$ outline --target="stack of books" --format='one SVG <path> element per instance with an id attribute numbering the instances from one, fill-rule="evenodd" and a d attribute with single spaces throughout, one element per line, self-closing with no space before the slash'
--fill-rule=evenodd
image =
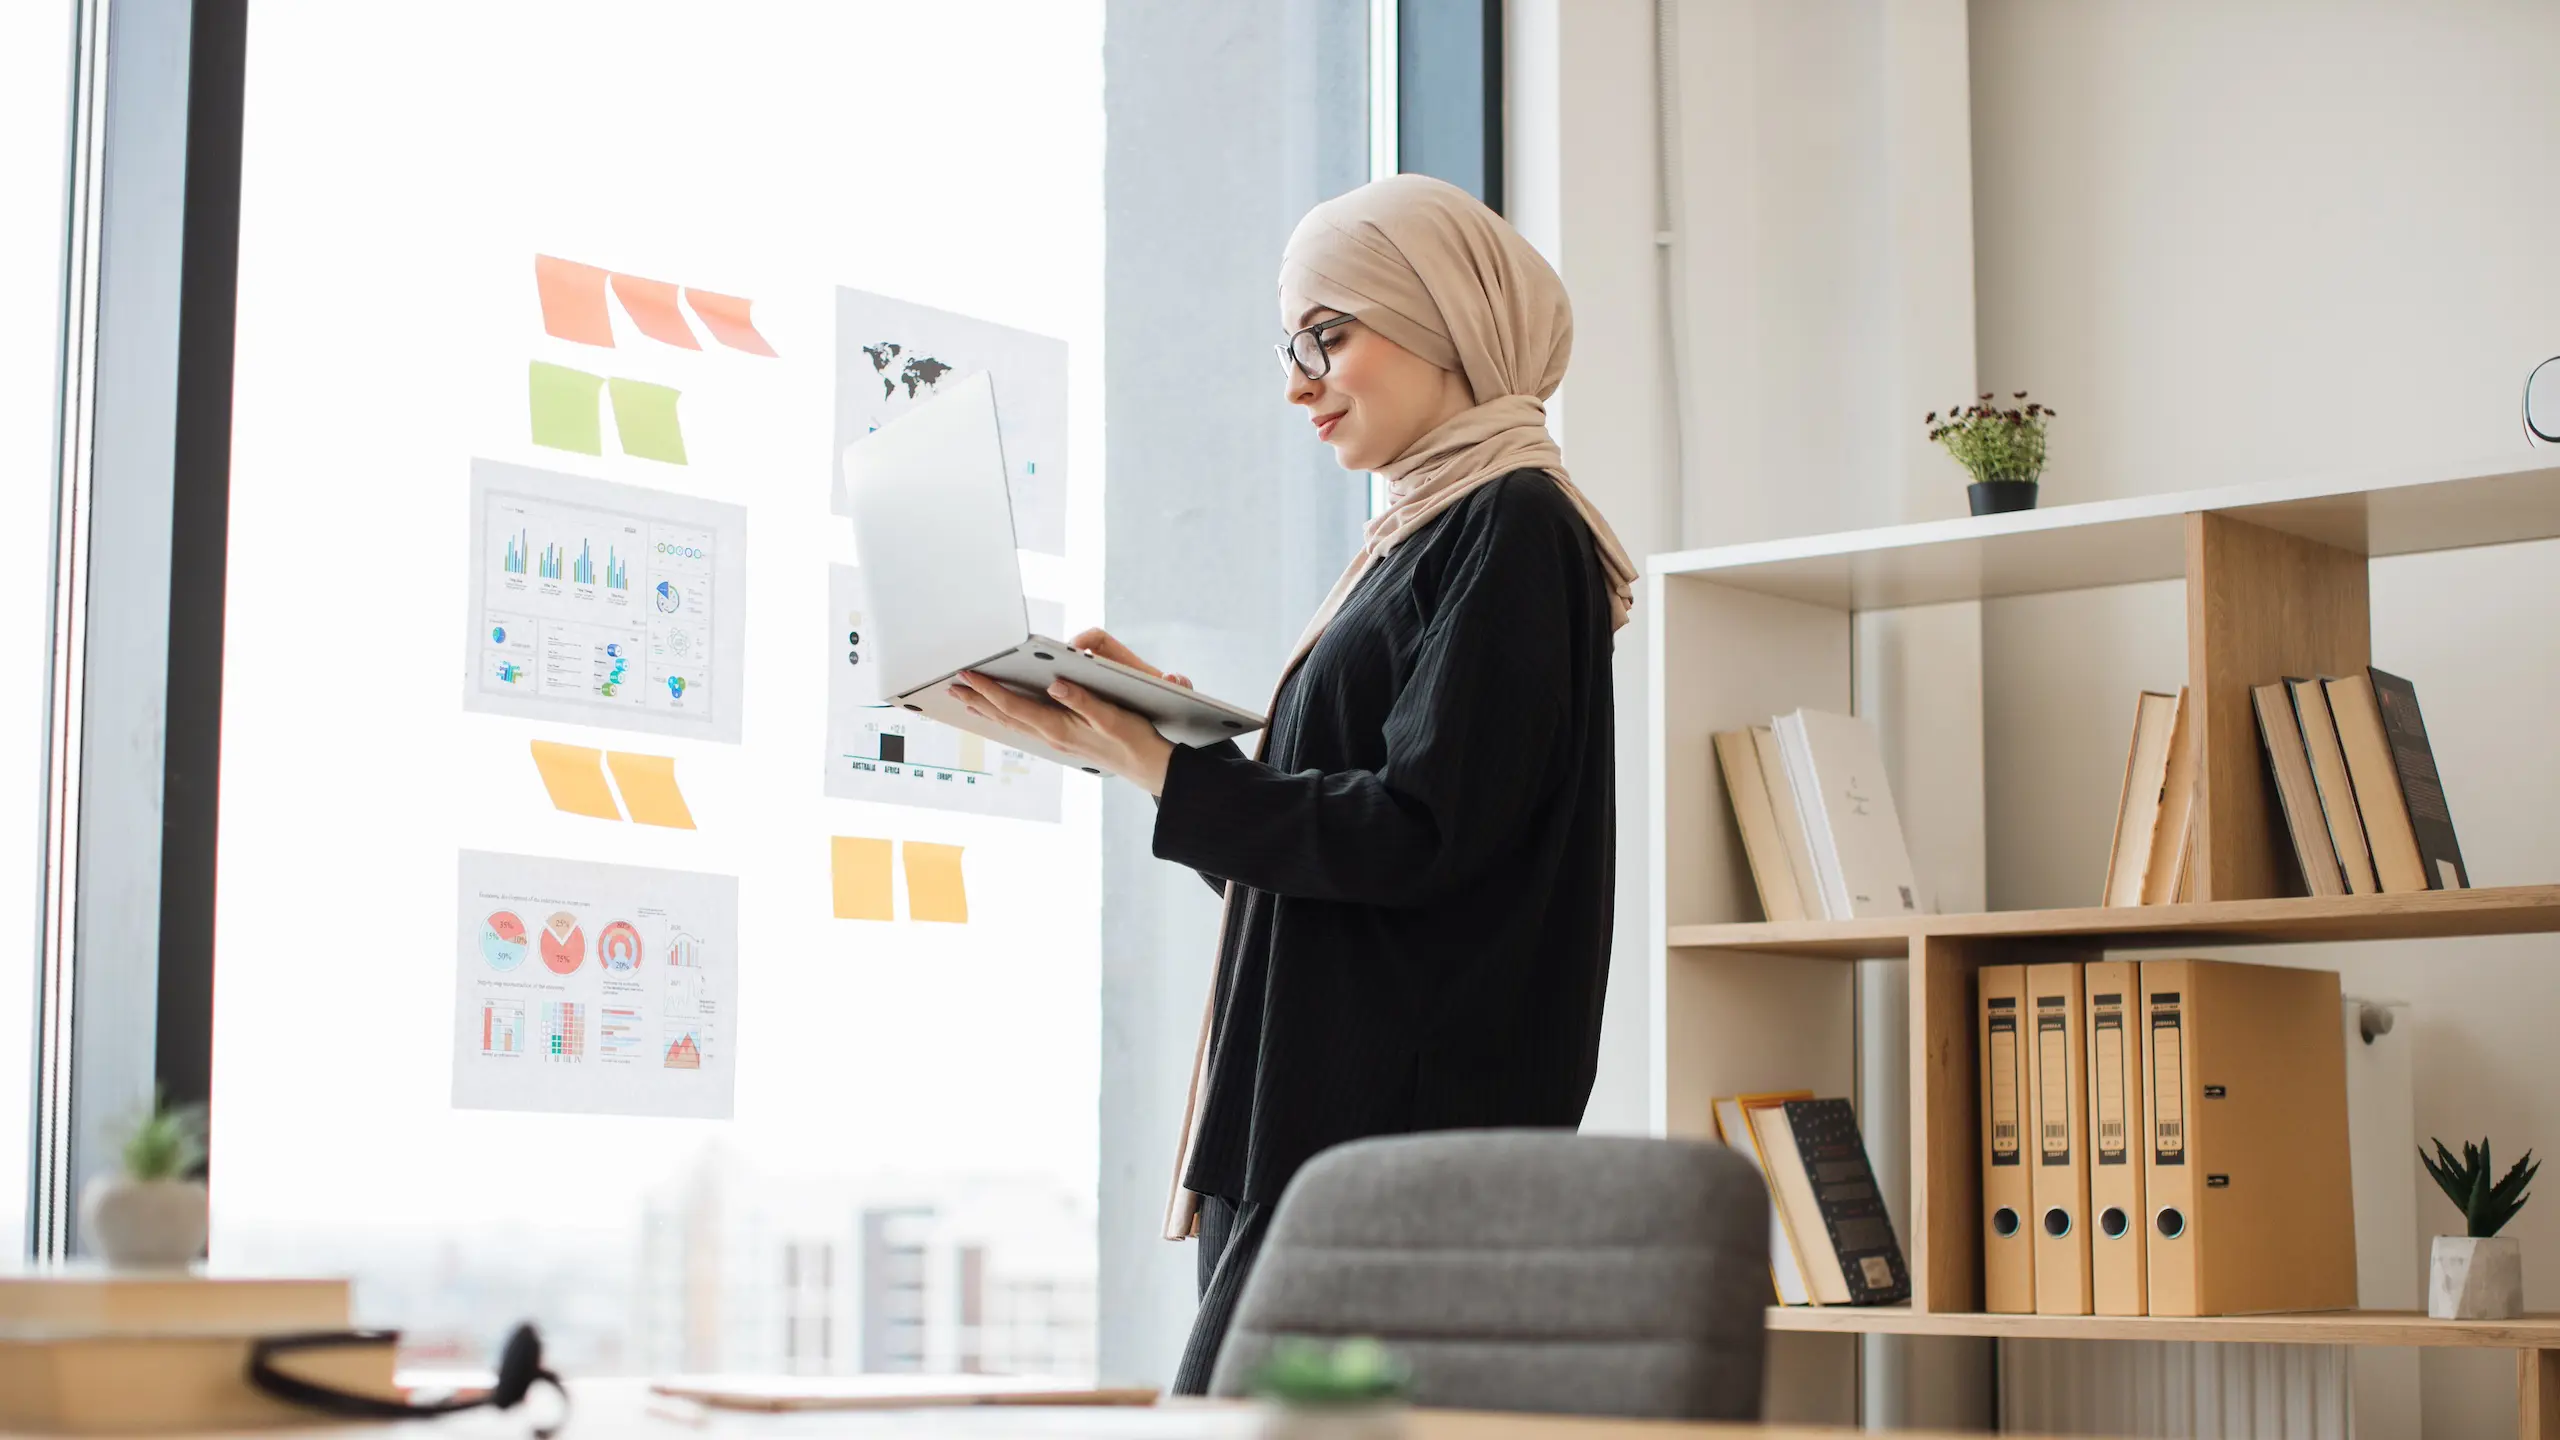
<path id="1" fill-rule="evenodd" d="M 1855 717 L 1800 709 L 1763 727 L 1718 733 L 1713 741 L 1764 914 L 1768 920 L 1843 919 L 1923 913 L 1929 908 L 1921 897 L 1886 776 L 1879 736 L 1871 723 Z"/>
<path id="2" fill-rule="evenodd" d="M 1990 965 L 1977 971 L 1985 1310 L 1996 1313 L 2192 1316 L 2353 1308 L 2358 1298 L 2340 985 L 2334 972 L 2191 959 Z"/>
<path id="3" fill-rule="evenodd" d="M 1758 1167 L 1771 1189 L 1770 1255 L 1774 1293 L 1781 1304 L 1880 1305 L 1908 1302 L 1911 1290 L 1905 1262 L 1848 1100 L 1816 1098 L 1808 1090 L 1717 1099 L 1713 1105 L 1723 1141 Z"/>
<path id="4" fill-rule="evenodd" d="M 261 1335 L 347 1330 L 350 1322 L 350 1287 L 341 1279 L 212 1278 L 185 1272 L 129 1272 L 75 1267 L 0 1273 L 0 1433 L 121 1434 L 255 1429 L 325 1419 L 257 1392 L 246 1379 L 251 1349 Z M 393 1345 L 387 1341 L 299 1353 L 278 1366 L 330 1388 L 395 1398 Z"/>
<path id="5" fill-rule="evenodd" d="M 2470 888 L 2468 878 L 2414 688 L 2408 681 L 2371 667 L 2340 678 L 2287 678 L 2252 688 L 2252 699 L 2292 848 L 2310 895 L 2323 896 Z"/>

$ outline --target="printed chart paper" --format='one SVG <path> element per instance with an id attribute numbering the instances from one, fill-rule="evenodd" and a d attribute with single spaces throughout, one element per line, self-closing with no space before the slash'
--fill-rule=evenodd
<path id="1" fill-rule="evenodd" d="M 1068 347 L 1064 341 L 892 298 L 840 287 L 837 293 L 836 445 L 830 456 L 830 488 L 836 514 L 851 515 L 837 462 L 845 447 L 938 393 L 941 386 L 984 372 L 993 373 L 1002 448 L 1007 465 L 1017 544 L 1022 549 L 1063 556 L 1066 550 Z"/>
<path id="2" fill-rule="evenodd" d="M 472 462 L 467 710 L 737 743 L 741 736 L 746 512 L 741 507 L 487 460 Z"/>
<path id="3" fill-rule="evenodd" d="M 457 1108 L 726 1119 L 732 1116 L 736 1059 L 737 883 L 733 877 L 464 850 L 459 859 L 452 1105 Z"/>
<path id="4" fill-rule="evenodd" d="M 927 807 L 957 812 L 1056 823 L 1061 817 L 1063 772 L 1052 763 L 894 706 L 884 705 L 866 662 L 871 641 L 859 568 L 830 565 L 831 646 L 825 795 L 836 798 Z M 1064 621 L 1061 605 L 1033 598 L 1027 604 L 1033 632 L 1056 637 Z"/>

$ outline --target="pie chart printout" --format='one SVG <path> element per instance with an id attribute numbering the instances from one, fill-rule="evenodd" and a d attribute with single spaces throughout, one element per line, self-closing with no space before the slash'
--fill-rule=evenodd
<path id="1" fill-rule="evenodd" d="M 502 972 L 515 970 L 527 956 L 528 937 L 521 919 L 512 912 L 498 911 L 489 915 L 484 922 L 480 936 L 480 949 L 483 958 L 492 969 Z"/>
<path id="2" fill-rule="evenodd" d="M 737 1059 L 738 880 L 733 876 L 464 849 L 459 855 L 454 938 L 455 987 L 450 1044 L 455 1109 L 727 1120 L 733 1118 Z"/>
<path id="3" fill-rule="evenodd" d="M 642 940 L 636 928 L 630 922 L 617 920 L 607 925 L 600 933 L 597 946 L 598 960 L 608 972 L 626 973 L 637 970 L 641 963 L 643 952 Z"/>
<path id="4" fill-rule="evenodd" d="M 586 940 L 575 915 L 563 910 L 550 916 L 541 939 L 541 955 L 546 966 L 555 974 L 566 975 L 577 971 L 584 961 Z"/>

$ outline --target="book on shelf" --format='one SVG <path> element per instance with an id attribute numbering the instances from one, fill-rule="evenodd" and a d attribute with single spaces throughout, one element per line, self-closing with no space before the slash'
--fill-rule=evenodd
<path id="1" fill-rule="evenodd" d="M 1802 708 L 1775 720 L 1772 726 L 1814 866 L 1824 918 L 1837 919 L 1908 915 L 1925 912 L 1887 778 L 1880 738 L 1873 724 L 1865 719 Z"/>
<path id="2" fill-rule="evenodd" d="M 2327 701 L 2325 681 L 2289 678 L 2284 681 L 2303 740 L 2321 812 L 2350 894 L 2377 894 L 2380 888 L 2335 722 Z"/>
<path id="3" fill-rule="evenodd" d="M 1772 727 L 1763 725 L 1750 731 L 1776 824 L 1786 855 L 1787 865 L 1804 918 L 1827 919 L 1811 849 L 1788 774 L 1784 755 Z"/>
<path id="4" fill-rule="evenodd" d="M 2196 844 L 2194 825 L 2199 768 L 2194 716 L 2186 686 L 2180 688 L 2171 736 L 2169 757 L 2164 776 L 2159 814 L 2143 876 L 2141 904 L 2179 903 L 2193 899 L 2193 866 Z"/>
<path id="5" fill-rule="evenodd" d="M 2309 893 L 2314 896 L 2335 896 L 2350 893 L 2324 818 L 2308 755 L 2286 682 L 2280 680 L 2252 687 L 2251 693 L 2265 752 L 2269 760 L 2284 824 Z"/>
<path id="6" fill-rule="evenodd" d="M 1771 921 L 1797 921 L 1808 917 L 1793 871 L 1787 840 L 1781 829 L 1761 765 L 1757 735 L 1768 733 L 1764 729 L 1717 732 L 1712 739 L 1764 917 Z"/>
<path id="7" fill-rule="evenodd" d="M 1769 1175 L 1766 1162 L 1753 1135 L 1748 1113 L 1753 1108 L 1781 1105 L 1790 1100 L 1809 1100 L 1815 1098 L 1811 1092 L 1802 1090 L 1717 1098 L 1712 1104 L 1723 1143 L 1743 1155 L 1768 1183 Z M 1813 1303 L 1781 1210 L 1777 1207 L 1773 1192 L 1770 1205 L 1769 1250 L 1773 1289 L 1780 1304 L 1801 1305 Z"/>
<path id="8" fill-rule="evenodd" d="M 2469 889 L 2469 882 L 2414 687 L 2409 681 L 2368 666 L 2364 675 L 2374 693 L 2391 750 L 2400 793 L 2431 889 Z"/>
<path id="9" fill-rule="evenodd" d="M 1743 1106 L 1812 1304 L 1865 1306 L 1906 1303 L 1911 1295 L 1905 1261 L 1848 1099 L 1791 1099 L 1771 1106 Z"/>
<path id="10" fill-rule="evenodd" d="M 2108 906 L 2142 904 L 2167 796 L 2167 776 L 2184 707 L 2184 690 L 2175 695 L 2146 691 L 2139 695 L 2101 903 Z"/>

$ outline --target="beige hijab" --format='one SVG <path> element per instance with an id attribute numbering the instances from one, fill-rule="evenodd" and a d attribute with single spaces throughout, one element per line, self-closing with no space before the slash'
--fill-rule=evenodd
<path id="1" fill-rule="evenodd" d="M 1478 488 L 1515 470 L 1535 467 L 1550 474 L 1590 528 L 1609 588 L 1614 630 L 1628 619 L 1636 570 L 1605 518 L 1571 482 L 1545 423 L 1545 403 L 1563 378 L 1571 347 L 1571 307 L 1560 280 L 1545 260 L 1502 219 L 1456 185 L 1405 174 L 1374 182 L 1317 206 L 1299 223 L 1284 252 L 1279 284 L 1283 329 L 1301 328 L 1314 307 L 1351 315 L 1383 337 L 1468 381 L 1475 404 L 1419 439 L 1384 470 L 1391 506 L 1366 526 L 1363 543 L 1306 628 L 1282 673 L 1282 684 L 1304 659 L 1369 567 Z M 1198 1197 L 1181 1184 L 1194 1152 L 1216 988 L 1214 976 L 1195 1054 L 1163 1233 L 1171 1241 L 1195 1235 Z"/>
<path id="2" fill-rule="evenodd" d="M 1402 348 L 1467 380 L 1475 405 L 1426 434 L 1380 472 L 1388 482 L 1390 507 L 1366 526 L 1364 542 L 1306 628 L 1283 675 L 1303 659 L 1370 565 L 1483 485 L 1520 468 L 1539 468 L 1551 474 L 1591 531 L 1609 587 L 1614 629 L 1627 621 L 1637 571 L 1606 520 L 1571 481 L 1545 424 L 1545 403 L 1563 379 L 1573 338 L 1570 302 L 1555 271 L 1509 224 L 1461 188 L 1423 175 L 1400 175 L 1371 183 L 1317 206 L 1298 224 L 1284 252 L 1279 278 L 1282 325 L 1294 331 L 1316 307 L 1348 314 Z"/>

